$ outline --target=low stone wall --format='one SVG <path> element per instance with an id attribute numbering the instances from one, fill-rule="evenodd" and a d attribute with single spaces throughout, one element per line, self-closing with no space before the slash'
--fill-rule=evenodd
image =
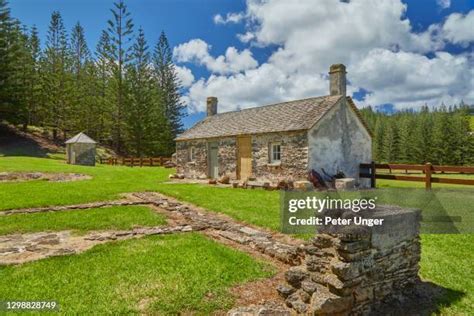
<path id="1" fill-rule="evenodd" d="M 384 224 L 380 226 L 369 227 L 355 226 L 338 226 L 326 227 L 304 246 L 305 262 L 301 265 L 292 267 L 286 272 L 285 276 L 287 283 L 279 286 L 278 291 L 285 299 L 286 305 L 299 313 L 309 313 L 315 315 L 364 315 L 372 313 L 388 299 L 399 296 L 408 287 L 415 285 L 419 280 L 418 276 L 420 255 L 419 224 L 420 213 L 416 210 L 409 210 L 396 207 L 382 206 L 376 212 L 374 218 L 384 219 Z"/>

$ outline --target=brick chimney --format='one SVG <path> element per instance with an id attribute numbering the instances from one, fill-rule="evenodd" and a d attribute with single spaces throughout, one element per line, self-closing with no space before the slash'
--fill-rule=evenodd
<path id="1" fill-rule="evenodd" d="M 342 64 L 334 64 L 330 66 L 329 77 L 330 75 L 330 95 L 341 95 L 346 96 L 346 67 Z"/>
<path id="2" fill-rule="evenodd" d="M 209 117 L 214 115 L 217 114 L 217 107 L 218 101 L 217 97 L 215 97 L 209 96 L 211 97 L 207 97 L 207 116 Z"/>

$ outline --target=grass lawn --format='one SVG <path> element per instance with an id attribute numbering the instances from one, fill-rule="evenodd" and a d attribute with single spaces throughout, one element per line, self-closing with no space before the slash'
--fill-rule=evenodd
<path id="1" fill-rule="evenodd" d="M 15 207 L 67 204 L 115 198 L 118 193 L 145 190 L 157 191 L 206 208 L 210 210 L 223 213 L 241 221 L 278 231 L 280 218 L 279 192 L 275 191 L 232 189 L 190 184 L 166 184 L 167 175 L 174 170 L 158 168 L 138 168 L 103 166 L 91 167 L 68 166 L 59 160 L 11 157 L 0 158 L 0 172 L 7 169 L 12 170 L 71 172 L 78 172 L 93 175 L 93 180 L 64 183 L 48 183 L 43 181 L 0 184 L 0 209 Z M 463 292 L 462 298 L 443 310 L 444 314 L 452 315 L 469 314 L 474 308 L 474 271 L 472 267 L 474 260 L 474 234 L 456 235 L 422 235 L 422 252 L 421 273 L 423 277 L 451 290 Z M 474 196 L 472 187 L 433 184 L 433 188 L 443 188 L 443 190 L 434 190 L 431 196 L 424 194 L 424 190 L 413 190 L 423 183 L 379 180 L 379 189 L 366 194 L 376 194 L 379 198 L 377 202 L 412 207 L 420 207 L 425 210 L 436 208 L 445 209 L 450 216 L 454 212 L 460 211 L 463 218 L 459 228 L 474 227 Z M 189 308 L 195 304 L 203 304 L 207 302 L 195 303 L 191 298 L 175 304 L 187 304 L 184 309 Z M 168 308 L 157 306 L 156 311 L 172 311 Z M 177 290 L 186 285 L 180 282 L 175 286 Z M 74 261 L 73 257 L 53 259 Z M 42 265 L 45 260 L 30 265 Z M 77 282 L 78 287 L 86 281 L 82 280 Z M 19 274 L 18 280 L 24 282 Z M 141 278 L 137 274 L 133 278 Z M 453 299 L 448 296 L 446 300 Z M 135 298 L 130 299 L 135 302 Z"/>
<path id="2" fill-rule="evenodd" d="M 15 233 L 68 230 L 73 230 L 79 233 L 83 233 L 93 230 L 122 230 L 131 229 L 136 226 L 157 226 L 166 224 L 166 220 L 164 216 L 155 212 L 150 208 L 143 206 L 114 206 L 112 207 L 96 208 L 92 209 L 42 213 L 24 214 L 18 214 L 6 216 L 0 216 L 0 235 Z"/>
<path id="3" fill-rule="evenodd" d="M 149 314 L 174 314 L 192 312 L 203 315 L 207 315 L 217 310 L 225 310 L 231 307 L 233 299 L 228 290 L 231 286 L 248 281 L 270 276 L 274 270 L 271 266 L 254 260 L 250 256 L 216 243 L 199 234 L 181 234 L 166 236 L 155 236 L 100 245 L 80 255 L 56 257 L 17 266 L 0 267 L 0 299 L 5 300 L 55 300 L 59 303 L 62 314 L 86 314 L 91 315 L 114 314 L 135 314 L 141 312 L 139 305 L 145 305 L 143 312 Z"/>
<path id="4" fill-rule="evenodd" d="M 279 192 L 275 191 L 267 191 L 258 189 L 252 190 L 216 187 L 193 184 L 162 184 L 157 189 L 159 192 L 172 197 L 195 204 L 213 211 L 226 214 L 238 220 L 274 230 L 278 230 L 280 226 Z"/>
<path id="5" fill-rule="evenodd" d="M 64 205 L 117 199 L 120 193 L 142 191 L 156 189 L 159 182 L 165 181 L 174 170 L 162 168 L 133 168 L 122 166 L 97 165 L 93 167 L 68 165 L 62 160 L 25 157 L 0 157 L 0 171 L 27 171 L 50 172 L 66 172 L 86 174 L 92 176 L 91 180 L 67 182 L 57 182 L 37 181 L 0 183 L 0 210 L 16 208 L 34 207 L 56 205 Z"/>
<path id="6" fill-rule="evenodd" d="M 422 235 L 422 242 L 421 275 L 424 279 L 451 290 L 442 300 L 440 303 L 446 306 L 440 310 L 442 315 L 473 315 L 474 305 L 474 235 L 470 234 L 454 234 L 452 235 Z M 459 293 L 463 293 L 459 300 Z"/>

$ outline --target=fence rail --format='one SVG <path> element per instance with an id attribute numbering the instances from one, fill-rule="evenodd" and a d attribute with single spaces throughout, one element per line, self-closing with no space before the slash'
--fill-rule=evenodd
<path id="1" fill-rule="evenodd" d="M 432 183 L 440 183 L 466 185 L 474 185 L 474 179 L 462 179 L 450 178 L 432 177 L 437 172 L 449 172 L 461 174 L 474 174 L 474 167 L 458 166 L 444 166 L 432 165 L 430 162 L 423 165 L 397 164 L 378 164 L 374 162 L 370 163 L 364 163 L 360 164 L 360 172 L 359 176 L 362 178 L 371 178 L 371 187 L 375 189 L 376 183 L 376 179 L 383 179 L 403 181 L 407 181 L 424 182 L 427 190 L 432 189 Z M 421 176 L 395 175 L 391 174 L 377 174 L 378 169 L 386 170 L 393 171 L 391 170 L 420 171 L 424 174 Z"/>
<path id="2" fill-rule="evenodd" d="M 127 158 L 100 158 L 99 161 L 101 164 L 116 165 L 123 165 L 132 167 L 137 166 L 162 166 L 167 162 L 171 161 L 171 157 L 143 157 L 139 158 L 133 157 Z"/>

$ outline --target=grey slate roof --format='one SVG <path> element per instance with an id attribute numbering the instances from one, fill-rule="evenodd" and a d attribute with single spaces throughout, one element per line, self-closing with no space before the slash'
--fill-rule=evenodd
<path id="1" fill-rule="evenodd" d="M 90 137 L 85 134 L 81 132 L 68 140 L 65 142 L 66 144 L 75 143 L 90 143 L 95 144 L 96 142 L 90 138 Z"/>
<path id="2" fill-rule="evenodd" d="M 231 112 L 222 113 L 207 117 L 177 137 L 176 140 L 183 140 L 207 138 L 252 134 L 278 132 L 302 130 L 310 129 L 326 112 L 343 97 L 338 95 L 336 96 L 325 96 L 286 102 Z"/>

